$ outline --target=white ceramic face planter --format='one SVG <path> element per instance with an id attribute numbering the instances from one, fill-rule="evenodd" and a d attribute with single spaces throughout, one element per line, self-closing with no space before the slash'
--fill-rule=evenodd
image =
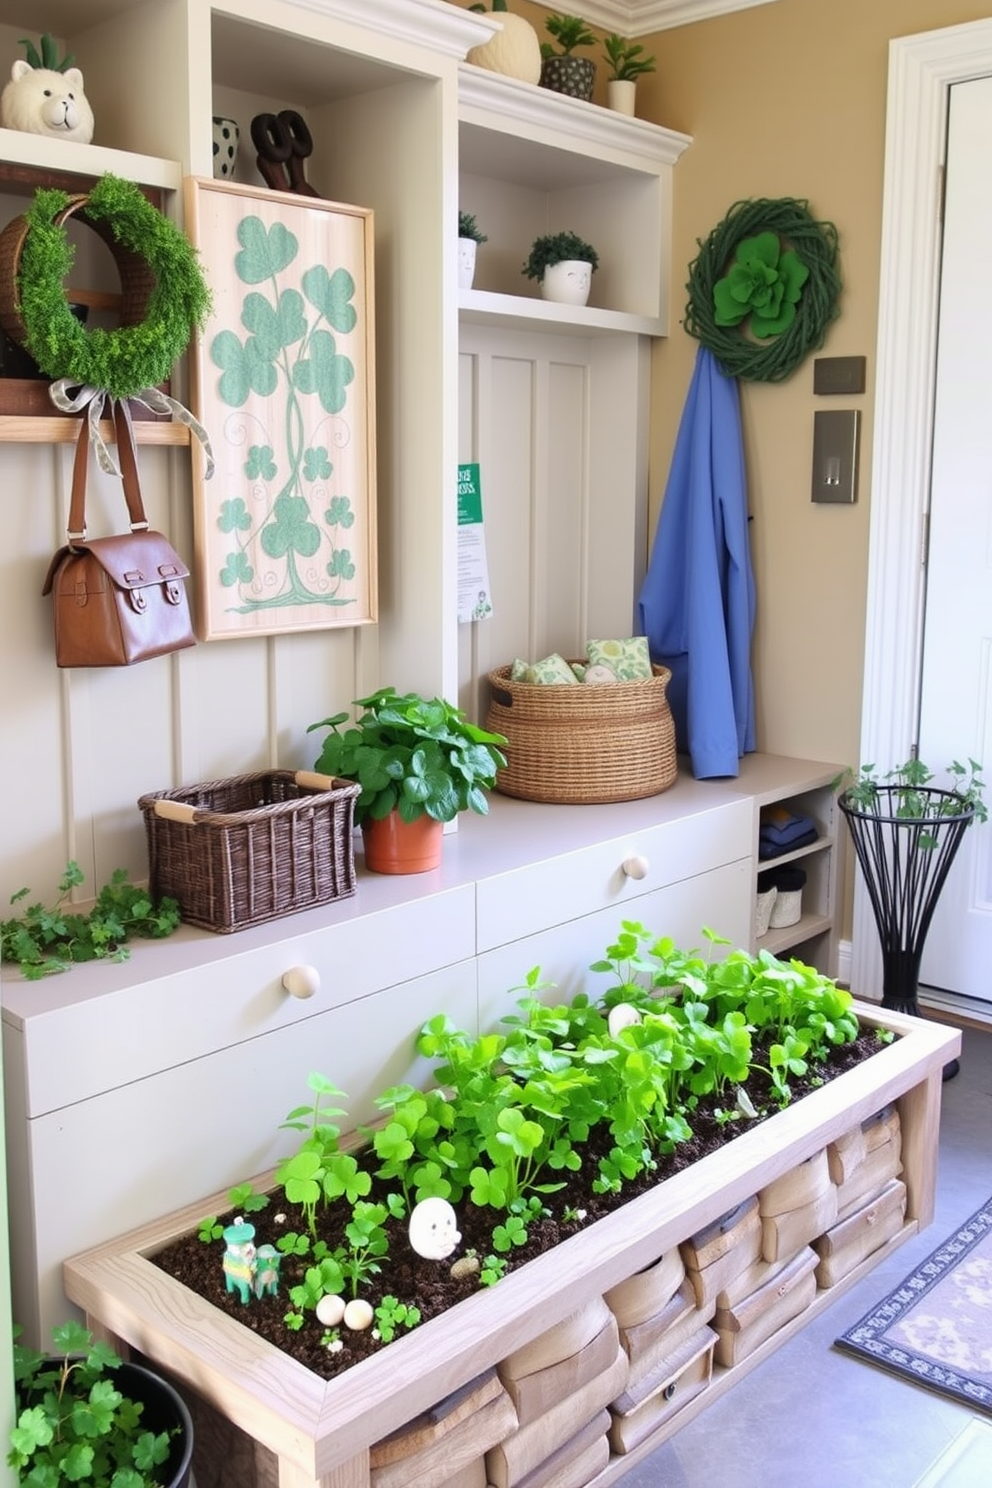
<path id="1" fill-rule="evenodd" d="M 585 305 L 590 292 L 592 269 L 589 263 L 577 260 L 560 262 L 546 267 L 541 283 L 542 298 L 562 303 Z"/>
<path id="2" fill-rule="evenodd" d="M 476 263 L 477 244 L 474 239 L 466 238 L 459 238 L 458 243 L 458 262 L 459 288 L 472 288 Z"/>

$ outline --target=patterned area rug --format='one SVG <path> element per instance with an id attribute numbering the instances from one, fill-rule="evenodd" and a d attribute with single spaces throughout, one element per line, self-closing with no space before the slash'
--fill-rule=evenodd
<path id="1" fill-rule="evenodd" d="M 834 1342 L 838 1348 L 992 1416 L 992 1198 L 852 1328 Z"/>

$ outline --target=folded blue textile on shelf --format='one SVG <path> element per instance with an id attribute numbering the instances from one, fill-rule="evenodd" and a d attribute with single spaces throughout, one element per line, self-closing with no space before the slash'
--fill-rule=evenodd
<path id="1" fill-rule="evenodd" d="M 814 826 L 805 830 L 798 836 L 784 843 L 766 839 L 763 833 L 759 831 L 758 860 L 767 860 L 795 850 L 816 841 L 819 835 L 817 830 Z"/>

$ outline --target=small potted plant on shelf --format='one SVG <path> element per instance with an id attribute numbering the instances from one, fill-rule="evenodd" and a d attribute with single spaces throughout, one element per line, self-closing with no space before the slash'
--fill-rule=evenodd
<path id="1" fill-rule="evenodd" d="M 488 241 L 488 237 L 479 228 L 474 214 L 460 210 L 458 215 L 459 281 L 459 288 L 472 288 L 476 263 L 477 246 Z"/>
<path id="2" fill-rule="evenodd" d="M 56 1354 L 51 1357 L 14 1342 L 14 1374 L 17 1417 L 10 1434 L 9 1464 L 16 1470 L 20 1482 L 50 1488 L 83 1481 L 91 1488 L 184 1488 L 190 1478 L 193 1443 L 193 1423 L 183 1400 L 165 1379 L 145 1367 L 123 1361 L 107 1343 L 94 1340 L 88 1329 L 74 1319 L 51 1330 Z"/>
<path id="3" fill-rule="evenodd" d="M 632 116 L 635 112 L 636 78 L 656 70 L 656 60 L 654 56 L 645 56 L 643 45 L 628 41 L 617 33 L 609 33 L 603 38 L 610 69 L 607 82 L 607 95 L 608 105 L 611 109 Z"/>
<path id="4" fill-rule="evenodd" d="M 598 267 L 599 259 L 597 251 L 574 232 L 568 230 L 535 238 L 522 269 L 524 275 L 540 282 L 542 298 L 563 303 L 583 305 L 587 302 L 591 286 L 591 277 Z"/>
<path id="5" fill-rule="evenodd" d="M 378 872 L 402 873 L 427 871 L 440 863 L 442 826 L 467 808 L 484 815 L 489 811 L 486 792 L 494 786 L 498 769 L 507 763 L 500 749 L 506 739 L 472 724 L 462 711 L 440 698 L 427 699 L 414 692 L 400 694 L 390 685 L 352 705 L 363 710 L 352 727 L 342 728 L 350 714 L 341 713 L 311 725 L 309 729 L 330 728 L 315 769 L 358 783 L 363 787 L 355 805 L 355 820 L 362 830 L 367 867 Z"/>
<path id="6" fill-rule="evenodd" d="M 591 100 L 596 74 L 596 63 L 590 59 L 573 55 L 576 48 L 594 45 L 596 38 L 582 18 L 563 14 L 550 14 L 545 21 L 546 29 L 558 46 L 548 42 L 541 43 L 542 63 L 540 85 L 548 89 L 587 101 Z"/>

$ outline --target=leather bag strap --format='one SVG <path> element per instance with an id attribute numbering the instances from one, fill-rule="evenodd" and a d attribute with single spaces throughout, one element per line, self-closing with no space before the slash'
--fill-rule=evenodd
<path id="1" fill-rule="evenodd" d="M 123 490 L 132 531 L 147 530 L 148 524 L 141 497 L 133 432 L 128 412 L 122 400 L 114 403 L 114 419 Z M 85 503 L 89 450 L 89 432 L 88 423 L 85 417 L 81 420 L 74 458 L 67 536 L 70 544 L 84 541 L 86 536 Z"/>

